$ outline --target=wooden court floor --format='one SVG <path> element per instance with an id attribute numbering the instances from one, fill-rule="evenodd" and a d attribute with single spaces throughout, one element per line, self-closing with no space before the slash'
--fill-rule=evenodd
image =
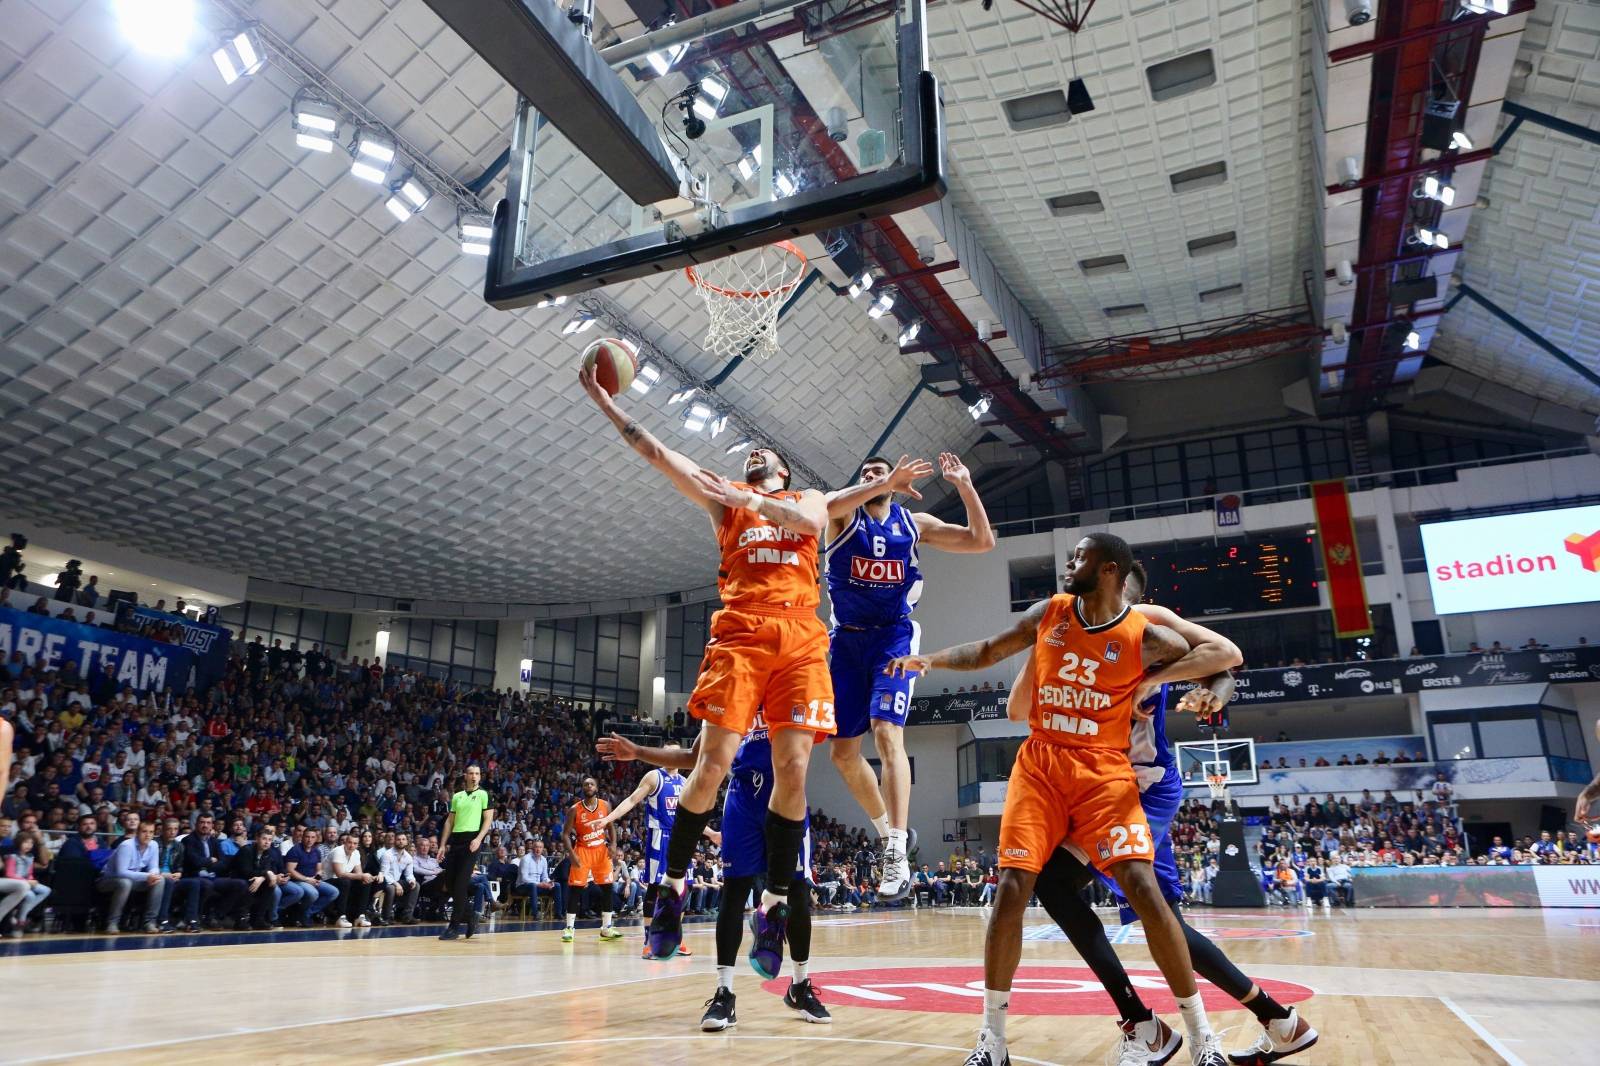
<path id="1" fill-rule="evenodd" d="M 600 943 L 592 927 L 564 946 L 555 927 L 499 926 L 472 943 L 385 931 L 193 936 L 184 947 L 172 939 L 40 938 L 0 945 L 0 1016 L 6 1023 L 0 1061 L 14 1063 L 87 1059 L 125 1063 L 642 1063 L 652 1066 L 709 1063 L 959 1065 L 971 1045 L 981 1003 L 982 911 L 951 910 L 824 916 L 815 930 L 813 975 L 835 1018 L 832 1026 L 809 1025 L 781 1006 L 786 977 L 768 987 L 743 965 L 736 979 L 739 1026 L 726 1035 L 700 1034 L 697 1019 L 715 984 L 711 927 L 691 926 L 692 959 L 644 962 L 638 928 L 615 944 Z M 1270 911 L 1217 913 L 1200 908 L 1190 921 L 1221 940 L 1232 958 L 1286 1002 L 1293 1000 L 1323 1035 L 1317 1046 L 1292 1061 L 1313 1064 L 1551 1064 L 1584 1062 L 1600 1024 L 1600 913 L 1576 911 Z M 1117 1036 L 1109 1001 L 1040 911 L 1028 916 L 1023 960 L 1008 1026 L 1014 1063 L 1102 1063 Z M 1175 1023 L 1176 1013 L 1136 931 L 1108 929 L 1148 1002 Z M 1212 1017 L 1232 1048 L 1255 1040 L 1254 1019 L 1211 989 Z"/>

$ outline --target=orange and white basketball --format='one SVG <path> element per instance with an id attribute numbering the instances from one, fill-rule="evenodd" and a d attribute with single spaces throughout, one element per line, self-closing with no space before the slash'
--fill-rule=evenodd
<path id="1" fill-rule="evenodd" d="M 611 395 L 615 396 L 628 389 L 633 382 L 637 366 L 636 348 L 627 341 L 615 338 L 600 338 L 588 346 L 583 355 L 583 367 L 594 372 L 600 385 Z"/>

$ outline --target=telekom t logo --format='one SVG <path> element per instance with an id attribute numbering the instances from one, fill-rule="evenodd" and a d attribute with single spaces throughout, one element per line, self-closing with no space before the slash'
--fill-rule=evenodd
<path id="1" fill-rule="evenodd" d="M 1586 536 L 1575 533 L 1566 537 L 1564 542 L 1566 550 L 1578 556 L 1581 564 L 1587 571 L 1600 572 L 1600 530 Z"/>

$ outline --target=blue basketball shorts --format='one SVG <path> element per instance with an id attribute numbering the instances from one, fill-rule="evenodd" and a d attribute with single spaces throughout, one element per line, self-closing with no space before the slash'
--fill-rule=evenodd
<path id="1" fill-rule="evenodd" d="M 884 720 L 903 727 L 911 702 L 915 680 L 913 676 L 889 677 L 883 670 L 894 658 L 917 653 L 920 647 L 920 626 L 909 618 L 887 626 L 858 630 L 835 627 L 831 634 L 829 665 L 833 683 L 837 728 L 836 738 L 860 737 L 868 731 L 871 720 Z"/>
<path id="2" fill-rule="evenodd" d="M 766 875 L 767 854 L 764 828 L 771 797 L 770 782 L 760 789 L 752 788 L 748 782 L 736 775 L 730 778 L 723 809 L 721 828 L 722 838 L 721 853 L 724 866 L 724 879 Z M 811 842 L 808 814 L 796 871 L 797 877 L 810 882 Z"/>

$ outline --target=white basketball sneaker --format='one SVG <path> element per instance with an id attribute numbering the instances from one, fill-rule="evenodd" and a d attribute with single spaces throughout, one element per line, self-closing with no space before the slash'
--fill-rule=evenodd
<path id="1" fill-rule="evenodd" d="M 1275 1020 L 1267 1024 L 1258 1040 L 1248 1048 L 1227 1054 L 1229 1061 L 1240 1066 L 1264 1066 L 1305 1050 L 1315 1044 L 1319 1035 L 1313 1027 L 1298 1015 L 1297 1009 L 1291 1007 L 1287 1018 Z"/>
<path id="2" fill-rule="evenodd" d="M 877 893 L 879 901 L 887 903 L 904 899 L 912 890 L 912 877 L 907 856 L 904 852 L 891 851 L 884 854 L 883 875 Z"/>
<path id="3" fill-rule="evenodd" d="M 1114 1066 L 1165 1066 L 1182 1047 L 1183 1037 L 1157 1016 L 1147 1021 L 1135 1024 L 1126 1022 L 1120 1023 L 1122 1038 L 1114 1048 Z"/>
<path id="4" fill-rule="evenodd" d="M 964 1062 L 962 1066 L 1010 1066 L 1011 1061 L 1004 1040 L 988 1028 L 980 1029 L 975 1049 Z"/>
<path id="5" fill-rule="evenodd" d="M 1195 1066 L 1228 1066 L 1228 1059 L 1223 1052 L 1219 1035 L 1209 1030 L 1201 1037 L 1192 1041 L 1190 1049 L 1191 1063 Z"/>

